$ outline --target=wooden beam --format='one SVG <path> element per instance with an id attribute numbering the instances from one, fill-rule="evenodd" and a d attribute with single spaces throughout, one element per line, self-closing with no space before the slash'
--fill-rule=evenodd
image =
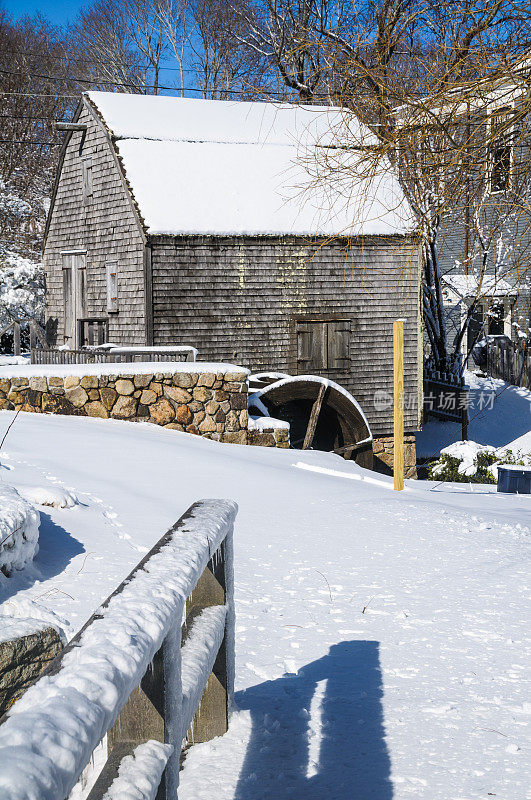
<path id="1" fill-rule="evenodd" d="M 334 449 L 335 450 L 329 451 L 335 454 L 343 454 L 349 451 L 356 451 L 365 446 L 369 446 L 371 442 L 364 442 L 345 445 Z"/>
<path id="2" fill-rule="evenodd" d="M 56 122 L 55 125 L 56 130 L 61 131 L 71 132 L 76 131 L 81 131 L 85 132 L 87 129 L 87 125 L 82 123 L 76 123 Z"/>
<path id="3" fill-rule="evenodd" d="M 205 742 L 222 735 L 228 730 L 228 706 L 226 641 L 225 637 L 219 650 L 212 670 L 193 721 L 193 737 L 191 729 L 188 733 L 188 740 L 196 743 Z M 212 559 L 203 572 L 186 604 L 186 618 L 182 634 L 182 642 L 186 641 L 195 617 L 206 607 L 226 604 L 225 546 L 223 542 L 218 557 Z"/>
<path id="4" fill-rule="evenodd" d="M 315 434 L 318 418 L 321 410 L 322 404 L 327 387 L 325 383 L 322 383 L 320 387 L 318 396 L 313 405 L 308 424 L 304 441 L 302 448 L 304 450 L 309 448 L 313 441 Z"/>
<path id="5" fill-rule="evenodd" d="M 100 774 L 88 795 L 87 800 L 102 800 L 115 779 L 118 777 L 120 764 L 125 757 L 133 754 L 134 750 L 138 745 L 138 742 L 126 741 L 122 741 L 117 743 L 110 753 L 108 758 Z"/>
<path id="6" fill-rule="evenodd" d="M 398 320 L 393 323 L 393 355 L 394 377 L 394 427 L 393 460 L 394 489 L 399 491 L 404 489 L 404 337 L 403 320 Z"/>
<path id="7" fill-rule="evenodd" d="M 20 324 L 17 320 L 13 323 L 14 341 L 14 347 L 13 351 L 15 356 L 20 356 L 21 352 L 21 329 Z"/>

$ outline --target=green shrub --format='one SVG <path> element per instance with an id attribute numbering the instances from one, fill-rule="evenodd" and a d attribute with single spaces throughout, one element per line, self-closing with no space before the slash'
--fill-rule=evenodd
<path id="1" fill-rule="evenodd" d="M 518 451 L 514 452 L 509 449 L 501 450 L 496 450 L 490 447 L 480 448 L 474 457 L 472 467 L 467 466 L 466 473 L 463 467 L 464 458 L 459 457 L 459 443 L 448 448 L 452 454 L 442 451 L 439 459 L 428 464 L 428 474 L 430 479 L 439 481 L 487 484 L 497 484 L 497 464 L 507 464 L 523 466 L 531 466 L 531 454 L 524 454 Z"/>

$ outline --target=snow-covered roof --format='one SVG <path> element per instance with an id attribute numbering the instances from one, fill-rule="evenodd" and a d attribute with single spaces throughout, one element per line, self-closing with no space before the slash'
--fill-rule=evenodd
<path id="1" fill-rule="evenodd" d="M 452 274 L 443 276 L 442 281 L 446 285 L 462 298 L 475 296 L 479 293 L 480 296 L 487 297 L 499 297 L 517 293 L 517 290 L 504 280 L 493 276 L 484 276 L 481 283 L 475 275 Z"/>
<path id="2" fill-rule="evenodd" d="M 327 146 L 337 142 L 338 127 L 346 124 L 344 112 L 336 108 L 284 104 L 223 101 L 99 92 L 89 92 L 87 96 L 111 133 L 140 213 L 149 234 L 262 235 L 341 235 L 406 233 L 414 228 L 413 217 L 390 165 L 369 179 L 352 167 L 346 180 L 315 180 L 319 170 L 319 156 L 329 152 Z M 349 117 L 348 127 L 364 134 L 357 121 Z M 346 162 L 353 154 L 338 155 Z"/>

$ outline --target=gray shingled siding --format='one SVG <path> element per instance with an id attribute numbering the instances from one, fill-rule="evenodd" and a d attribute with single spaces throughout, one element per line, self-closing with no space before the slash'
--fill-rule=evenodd
<path id="1" fill-rule="evenodd" d="M 411 403 L 406 412 L 406 431 L 417 429 L 418 353 L 418 282 L 417 245 L 404 237 L 372 237 L 351 241 L 348 250 L 344 239 L 316 245 L 303 238 L 283 237 L 182 237 L 153 237 L 153 289 L 154 345 L 189 344 L 198 347 L 201 359 L 230 361 L 257 370 L 270 369 L 297 373 L 295 324 L 298 317 L 351 319 L 350 371 L 323 373 L 352 392 L 365 410 L 375 435 L 392 431 L 392 410 L 376 411 L 372 403 L 375 390 L 392 391 L 392 323 L 395 318 L 406 317 L 406 391 Z"/>
<path id="2" fill-rule="evenodd" d="M 67 148 L 44 252 L 44 258 L 47 288 L 47 318 L 50 331 L 57 325 L 56 344 L 64 342 L 63 295 L 61 251 L 69 249 L 87 249 L 86 285 L 86 317 L 109 317 L 109 339 L 119 344 L 146 344 L 143 256 L 143 240 L 132 208 L 115 163 L 110 144 L 103 128 L 96 121 L 85 107 L 81 113 L 79 122 L 88 124 L 88 128 L 80 155 L 81 132 L 73 132 Z M 116 259 L 118 267 L 118 288 L 119 310 L 117 314 L 106 314 L 107 297 L 105 259 Z M 82 157 L 90 156 L 92 161 L 93 196 L 84 205 L 82 186 Z"/>

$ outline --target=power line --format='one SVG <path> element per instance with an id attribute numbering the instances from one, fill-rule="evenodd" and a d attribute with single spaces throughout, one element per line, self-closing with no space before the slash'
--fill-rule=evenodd
<path id="1" fill-rule="evenodd" d="M 26 140 L 17 140 L 1 139 L 0 144 L 22 145 L 33 146 L 61 146 L 61 143 L 55 142 L 45 142 Z"/>
<path id="2" fill-rule="evenodd" d="M 9 96 L 20 97 L 45 98 L 68 99 L 75 99 L 79 100 L 79 95 L 69 95 L 56 93 L 52 94 L 39 93 L 9 92 L 5 92 L 0 89 L 0 98 Z"/>
<path id="3" fill-rule="evenodd" d="M 2 49 L 15 55 L 20 53 L 37 56 L 45 59 L 48 58 L 64 61 L 71 61 L 75 63 L 82 63 L 103 65 L 115 67 L 117 62 L 95 59 L 89 59 L 76 56 L 64 55 L 60 55 L 53 53 L 40 53 L 35 51 L 20 49 L 4 48 Z M 196 70 L 189 68 L 158 66 L 158 70 L 195 73 Z M 146 69 L 153 67 L 149 64 L 132 64 L 130 65 L 123 63 L 124 68 L 135 68 Z"/>
<path id="4" fill-rule="evenodd" d="M 190 91 L 203 92 L 203 89 L 199 87 L 171 86 L 160 85 L 156 86 L 140 86 L 135 83 L 122 82 L 96 78 L 92 79 L 85 79 L 74 76 L 53 76 L 35 73 L 28 77 L 63 82 L 68 81 L 92 85 L 105 85 L 147 90 L 182 91 Z M 257 89 L 251 88 L 247 90 L 237 90 L 221 89 L 222 93 L 240 95 L 258 91 Z M 5 70 L 0 70 L 0 74 L 9 75 L 19 77 L 25 77 L 21 73 Z M 281 96 L 285 96 L 286 92 L 273 92 L 267 91 L 267 94 Z M 67 97 L 67 95 L 56 95 L 58 96 Z M 324 97 L 329 95 L 320 95 Z"/>

